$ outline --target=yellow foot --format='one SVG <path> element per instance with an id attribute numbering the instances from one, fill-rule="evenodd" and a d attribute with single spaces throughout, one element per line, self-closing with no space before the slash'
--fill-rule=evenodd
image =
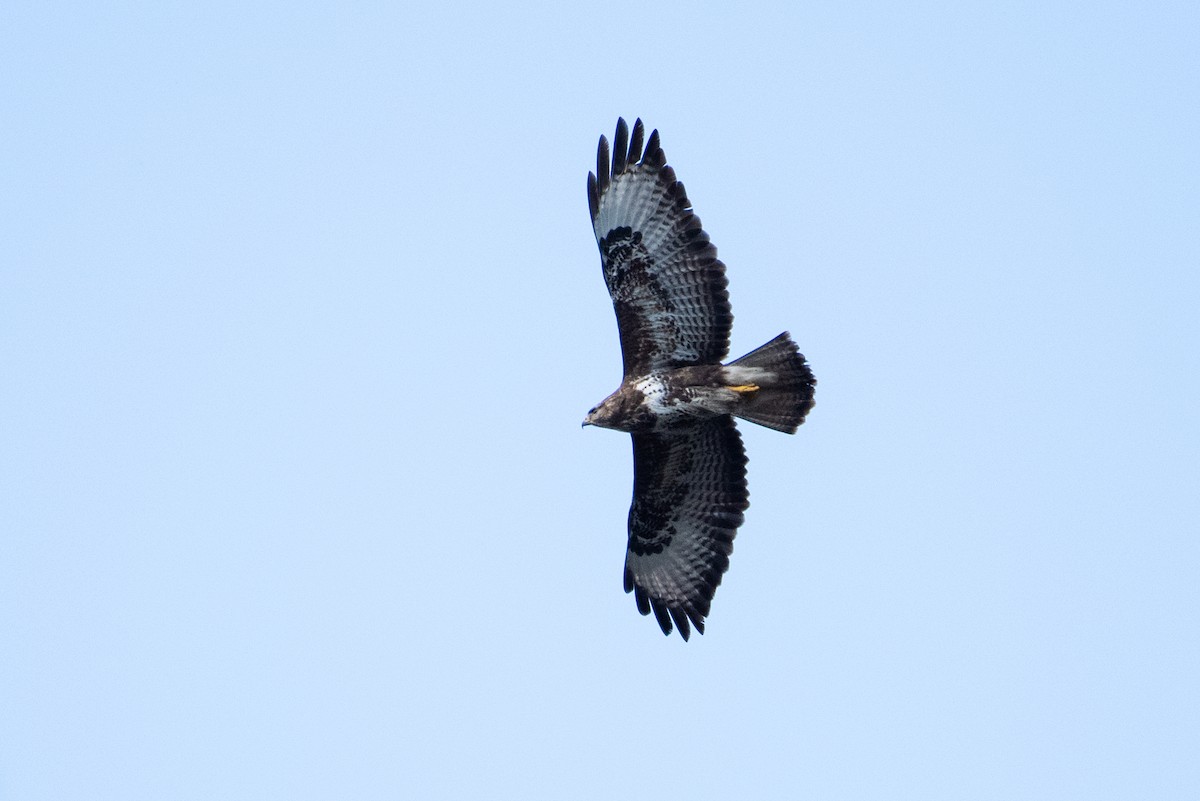
<path id="1" fill-rule="evenodd" d="M 750 384 L 745 385 L 731 386 L 727 388 L 738 393 L 752 393 L 757 391 L 761 388 L 758 385 Z"/>

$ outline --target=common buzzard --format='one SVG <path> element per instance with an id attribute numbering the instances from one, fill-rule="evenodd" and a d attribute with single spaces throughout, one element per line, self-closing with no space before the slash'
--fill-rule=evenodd
<path id="1" fill-rule="evenodd" d="M 630 432 L 633 440 L 634 482 L 624 574 L 625 591 L 633 592 L 641 615 L 654 614 L 665 635 L 675 626 L 687 641 L 691 623 L 702 634 L 713 596 L 728 566 L 734 538 L 748 504 L 745 452 L 733 416 L 793 434 L 814 404 L 815 378 L 787 332 L 725 366 L 732 320 L 724 266 L 662 151 L 658 131 L 652 132 L 643 152 L 644 128 L 639 118 L 630 132 L 624 120 L 619 118 L 610 162 L 608 141 L 600 137 L 596 173 L 588 176 L 589 205 L 606 284 L 615 308 L 623 356 L 624 377 L 619 389 L 588 412 L 584 424 Z"/>

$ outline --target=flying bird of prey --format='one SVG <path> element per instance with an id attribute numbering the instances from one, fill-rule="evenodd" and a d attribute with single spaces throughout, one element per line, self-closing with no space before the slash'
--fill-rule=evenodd
<path id="1" fill-rule="evenodd" d="M 665 635 L 675 626 L 686 641 L 692 624 L 702 634 L 714 593 L 728 567 L 733 540 L 749 505 L 743 444 L 733 418 L 738 417 L 785 433 L 794 433 L 814 404 L 815 378 L 787 332 L 725 366 L 732 320 L 724 266 L 663 153 L 657 129 L 643 147 L 644 129 L 640 118 L 630 132 L 624 120 L 619 118 L 610 162 L 608 141 L 600 137 L 596 173 L 588 175 L 588 199 L 605 281 L 615 308 L 622 350 L 624 379 L 618 389 L 589 412 L 583 423 L 631 433 L 633 445 L 634 481 L 624 573 L 625 592 L 633 592 L 641 615 L 654 614 Z"/>

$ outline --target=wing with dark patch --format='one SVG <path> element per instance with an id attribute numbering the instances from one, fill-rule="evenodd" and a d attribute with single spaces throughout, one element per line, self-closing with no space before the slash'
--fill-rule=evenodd
<path id="1" fill-rule="evenodd" d="M 643 124 L 637 119 L 631 137 L 625 122 L 619 119 L 610 162 L 607 139 L 600 137 L 596 172 L 588 177 L 589 206 L 600 251 L 605 280 L 616 310 L 626 376 L 641 375 L 655 369 L 721 362 L 727 354 L 732 317 L 724 268 L 672 168 L 667 165 L 657 131 L 652 132 L 643 153 Z"/>
<path id="2" fill-rule="evenodd" d="M 639 611 L 645 616 L 653 612 L 665 635 L 671 633 L 673 621 L 686 641 L 690 634 L 689 620 L 701 634 L 716 589 L 728 567 L 734 539 L 748 505 L 745 451 L 732 418 L 725 416 L 663 432 L 632 434 L 635 472 L 633 499 L 629 514 L 629 537 L 624 576 L 625 591 L 634 593 Z"/>

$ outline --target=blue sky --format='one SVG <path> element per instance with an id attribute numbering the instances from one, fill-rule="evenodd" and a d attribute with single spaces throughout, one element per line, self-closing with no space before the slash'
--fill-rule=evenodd
<path id="1" fill-rule="evenodd" d="M 1200 794 L 1200 543 L 1200 323 L 1200 14 L 1193 3 L 739 4 L 475 6 L 11 3 L 0 12 L 0 679 L 0 799 L 512 798 L 1185 799 Z M 729 269 L 736 356 L 790 329 L 819 377 L 816 408 L 795 438 L 744 425 L 753 501 L 703 638 L 665 638 L 620 589 L 631 466 L 627 436 L 578 426 L 621 377 L 616 330 L 588 220 L 584 177 L 619 114 L 661 130 L 664 147 Z"/>

